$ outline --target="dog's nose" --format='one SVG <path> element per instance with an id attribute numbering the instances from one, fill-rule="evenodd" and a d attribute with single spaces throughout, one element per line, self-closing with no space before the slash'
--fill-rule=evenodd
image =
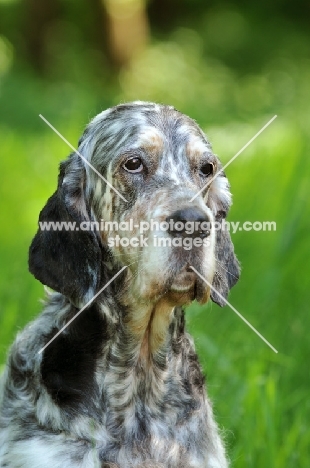
<path id="1" fill-rule="evenodd" d="M 204 238 L 210 235 L 210 231 L 211 227 L 210 220 L 206 214 L 200 209 L 196 207 L 187 207 L 176 211 L 165 220 L 169 223 L 169 227 L 168 231 L 171 236 L 176 237 L 197 237 Z"/>

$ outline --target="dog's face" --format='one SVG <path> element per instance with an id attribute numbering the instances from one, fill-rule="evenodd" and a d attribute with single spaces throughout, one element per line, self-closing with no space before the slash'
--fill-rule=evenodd
<path id="1" fill-rule="evenodd" d="M 229 290 L 238 279 L 239 269 L 229 234 L 224 230 L 215 229 L 226 215 L 231 202 L 228 182 L 204 134 L 194 121 L 170 107 L 148 103 L 137 102 L 115 107 L 100 114 L 89 124 L 80 140 L 77 154 L 72 154 L 61 166 L 58 189 L 41 213 L 40 221 L 76 221 L 79 231 L 38 231 L 30 250 L 30 269 L 39 280 L 66 295 L 77 305 L 85 303 L 102 287 L 107 279 L 106 271 L 115 272 L 123 266 L 127 265 L 127 285 L 131 295 L 142 301 L 156 301 L 165 295 L 173 305 L 186 304 L 195 298 L 201 302 L 206 302 L 210 295 L 209 283 L 213 284 L 211 298 L 222 306 Z M 98 222 L 99 231 L 81 230 L 81 223 L 90 228 Z M 200 278 L 191 267 L 198 271 L 205 281 Z"/>

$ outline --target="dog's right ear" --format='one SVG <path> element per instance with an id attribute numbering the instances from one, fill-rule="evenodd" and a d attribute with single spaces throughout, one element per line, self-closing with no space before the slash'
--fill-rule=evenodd
<path id="1" fill-rule="evenodd" d="M 215 256 L 216 266 L 212 285 L 213 289 L 211 293 L 211 299 L 221 307 L 225 306 L 229 291 L 235 285 L 239 278 L 240 274 L 240 266 L 234 252 L 234 247 L 231 240 L 230 234 L 223 222 L 225 219 L 231 204 L 231 196 L 228 181 L 224 173 L 220 173 L 213 181 L 210 190 L 208 198 L 208 205 L 211 209 L 214 215 L 215 220 L 219 227 L 216 232 L 216 239 Z"/>
<path id="2" fill-rule="evenodd" d="M 95 295 L 100 283 L 101 258 L 102 256 L 100 239 L 95 231 L 87 230 L 81 230 L 81 223 L 91 221 L 91 212 L 87 207 L 84 194 L 85 174 L 83 163 L 77 154 L 72 154 L 65 162 L 61 163 L 57 190 L 48 200 L 39 217 L 39 228 L 32 242 L 29 252 L 29 271 L 42 283 L 67 296 L 76 307 L 80 307 L 84 305 Z"/>

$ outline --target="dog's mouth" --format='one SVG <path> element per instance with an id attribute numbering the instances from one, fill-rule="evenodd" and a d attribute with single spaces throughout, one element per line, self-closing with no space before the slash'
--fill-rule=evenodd
<path id="1" fill-rule="evenodd" d="M 195 299 L 199 302 L 203 303 L 207 301 L 209 297 L 209 288 L 206 283 L 201 280 L 190 267 L 187 263 L 177 274 L 176 274 L 172 281 L 169 289 L 171 294 L 179 301 L 184 303 L 193 301 Z"/>
<path id="2" fill-rule="evenodd" d="M 172 292 L 181 293 L 185 293 L 191 291 L 194 287 L 195 289 L 195 285 L 197 278 L 197 277 L 193 271 L 194 270 L 191 270 L 189 266 L 186 266 L 175 276 L 172 283 L 170 288 Z"/>

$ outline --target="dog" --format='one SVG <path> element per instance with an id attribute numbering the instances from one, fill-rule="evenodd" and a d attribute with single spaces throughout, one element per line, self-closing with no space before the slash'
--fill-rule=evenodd
<path id="1" fill-rule="evenodd" d="M 197 123 L 170 106 L 138 101 L 116 106 L 97 115 L 86 128 L 75 151 L 61 164 L 57 189 L 40 213 L 38 230 L 29 250 L 29 270 L 36 278 L 49 288 L 43 313 L 19 334 L 11 348 L 3 377 L 0 401 L 0 467 L 6 468 L 228 468 L 227 457 L 205 388 L 204 379 L 191 336 L 186 332 L 184 306 L 196 300 L 203 305 L 210 299 L 223 307 L 229 291 L 239 278 L 239 266 L 229 234 L 222 223 L 231 205 L 229 185 L 219 160 L 213 153 L 209 142 Z"/>

